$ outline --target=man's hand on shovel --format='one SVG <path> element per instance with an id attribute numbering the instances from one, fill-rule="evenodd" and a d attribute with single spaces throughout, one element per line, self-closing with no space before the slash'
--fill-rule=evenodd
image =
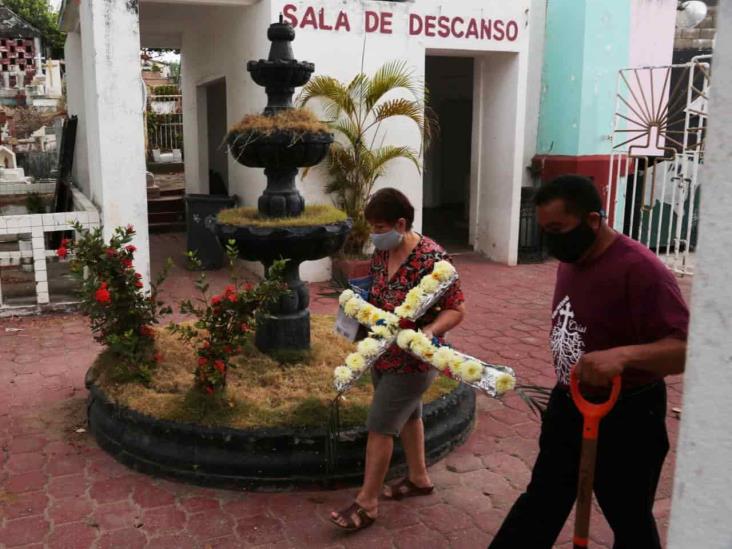
<path id="1" fill-rule="evenodd" d="M 607 358 L 592 359 L 592 355 L 601 355 L 612 351 L 602 351 L 585 355 L 571 372 L 570 388 L 572 399 L 584 418 L 583 425 L 581 454 L 580 459 L 574 535 L 573 541 L 574 549 L 583 549 L 588 547 L 590 517 L 599 430 L 600 421 L 613 408 L 619 396 L 621 385 L 621 376 L 617 374 L 608 378 L 608 371 L 614 371 L 618 362 L 611 357 Z M 580 391 L 580 379 L 578 370 L 584 370 L 586 375 L 597 381 L 609 380 L 612 385 L 610 397 L 603 403 L 592 403 L 585 400 Z M 584 366 L 580 366 L 584 360 Z"/>
<path id="2" fill-rule="evenodd" d="M 591 352 L 582 356 L 575 366 L 574 370 L 581 384 L 601 387 L 610 386 L 614 378 L 621 375 L 625 368 L 627 361 L 625 348 L 619 347 L 613 349 Z"/>

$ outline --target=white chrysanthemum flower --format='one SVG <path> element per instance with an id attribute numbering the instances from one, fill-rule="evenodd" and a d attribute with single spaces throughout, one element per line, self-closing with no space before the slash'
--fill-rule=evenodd
<path id="1" fill-rule="evenodd" d="M 348 316 L 352 317 L 356 317 L 362 307 L 362 301 L 357 297 L 352 297 L 344 306 L 344 311 Z"/>
<path id="2" fill-rule="evenodd" d="M 354 372 L 360 372 L 364 370 L 366 366 L 366 362 L 364 358 L 361 354 L 357 353 L 352 353 L 347 356 L 345 363 L 347 367 Z"/>
<path id="3" fill-rule="evenodd" d="M 344 366 L 340 366 L 334 369 L 334 376 L 336 380 L 341 383 L 346 383 L 350 381 L 353 377 L 352 373 L 350 369 Z"/>
<path id="4" fill-rule="evenodd" d="M 411 289 L 406 296 L 404 303 L 409 306 L 413 308 L 417 308 L 421 304 L 424 299 L 424 291 L 420 287 L 416 287 Z"/>
<path id="5" fill-rule="evenodd" d="M 409 318 L 415 311 L 414 307 L 406 303 L 404 303 L 395 309 L 395 313 L 400 317 L 405 318 Z"/>
<path id="6" fill-rule="evenodd" d="M 500 395 L 506 392 L 515 388 L 516 381 L 514 377 L 504 372 L 502 372 L 496 375 L 495 382 L 496 393 Z"/>
<path id="7" fill-rule="evenodd" d="M 454 354 L 448 365 L 449 370 L 453 375 L 457 377 L 461 377 L 462 366 L 466 361 L 459 354 L 455 353 Z"/>
<path id="8" fill-rule="evenodd" d="M 371 305 L 367 304 L 364 304 L 357 313 L 356 317 L 358 321 L 362 324 L 369 325 L 371 324 L 372 318 L 375 312 L 375 308 Z"/>
<path id="9" fill-rule="evenodd" d="M 417 332 L 411 329 L 407 329 L 401 331 L 397 337 L 397 343 L 400 348 L 404 349 L 408 349 L 412 341 L 417 334 Z"/>
<path id="10" fill-rule="evenodd" d="M 375 339 L 371 338 L 367 338 L 358 343 L 357 348 L 359 353 L 365 357 L 371 357 L 375 355 L 379 352 L 380 348 L 379 343 Z"/>
<path id="11" fill-rule="evenodd" d="M 455 270 L 451 263 L 445 260 L 443 260 L 436 263 L 433 268 L 433 272 L 437 277 L 440 281 L 444 282 L 450 279 L 453 274 Z"/>
<path id="12" fill-rule="evenodd" d="M 434 348 L 432 344 L 427 341 L 421 340 L 415 338 L 412 343 L 410 347 L 413 353 L 426 360 L 431 360 L 434 354 Z"/>
<path id="13" fill-rule="evenodd" d="M 482 377 L 484 366 L 478 362 L 474 360 L 468 360 L 463 363 L 460 369 L 459 375 L 464 381 L 471 382 L 476 382 Z"/>
<path id="14" fill-rule="evenodd" d="M 425 276 L 420 283 L 420 287 L 425 293 L 430 294 L 434 293 L 438 289 L 440 282 L 436 279 L 430 276 Z"/>
<path id="15" fill-rule="evenodd" d="M 455 354 L 453 350 L 447 347 L 441 347 L 436 351 L 432 360 L 432 363 L 438 370 L 443 371 L 448 368 L 451 361 L 455 359 Z"/>
<path id="16" fill-rule="evenodd" d="M 420 331 L 415 334 L 412 343 L 418 342 L 424 345 L 430 345 L 431 343 L 430 339 L 422 332 Z"/>
<path id="17" fill-rule="evenodd" d="M 381 338 L 387 339 L 392 337 L 392 331 L 388 326 L 384 325 L 376 325 L 371 327 L 371 332 L 372 334 Z"/>
<path id="18" fill-rule="evenodd" d="M 342 292 L 339 297 L 339 303 L 342 307 L 343 306 L 355 296 L 355 294 L 352 290 L 348 289 Z"/>
<path id="19" fill-rule="evenodd" d="M 387 312 L 384 316 L 384 319 L 388 325 L 392 325 L 393 326 L 397 325 L 399 321 L 399 317 L 395 314 Z"/>

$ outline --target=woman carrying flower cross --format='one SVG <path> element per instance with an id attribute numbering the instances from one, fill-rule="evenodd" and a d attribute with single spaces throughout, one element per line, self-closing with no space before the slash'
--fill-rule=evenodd
<path id="1" fill-rule="evenodd" d="M 371 371 L 375 391 L 367 422 L 368 434 L 364 483 L 352 505 L 331 515 L 331 522 L 344 529 L 357 530 L 370 526 L 377 517 L 379 496 L 394 500 L 431 494 L 434 489 L 426 469 L 421 395 L 428 389 L 436 375 L 435 369 L 406 353 L 395 343 L 381 355 Z M 404 194 L 394 188 L 386 188 L 374 193 L 365 209 L 365 216 L 371 227 L 371 237 L 376 249 L 372 257 L 370 272 L 372 279 L 369 302 L 380 309 L 392 313 L 399 307 L 410 307 L 406 300 L 409 290 L 419 285 L 421 280 L 432 271 L 436 263 L 449 258 L 443 248 L 429 238 L 413 231 L 414 208 Z M 464 314 L 464 299 L 459 282 L 455 282 L 438 303 L 415 324 L 428 337 L 441 338 L 462 321 Z M 397 483 L 384 487 L 384 481 L 391 460 L 395 435 L 400 437 L 406 457 L 409 475 Z"/>

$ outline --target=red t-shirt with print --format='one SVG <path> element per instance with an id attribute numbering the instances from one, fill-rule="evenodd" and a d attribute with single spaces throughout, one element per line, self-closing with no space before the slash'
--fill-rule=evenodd
<path id="1" fill-rule="evenodd" d="M 389 251 L 376 251 L 373 255 L 370 267 L 370 274 L 373 278 L 369 296 L 369 302 L 380 309 L 391 312 L 403 302 L 409 290 L 418 285 L 422 278 L 432 272 L 434 264 L 442 260 L 452 261 L 444 249 L 431 239 L 422 235 L 418 243 L 404 262 L 389 280 L 388 271 Z M 376 362 L 373 367 L 379 370 L 399 373 L 422 372 L 429 370 L 430 366 L 407 353 L 394 344 L 387 349 Z M 418 327 L 425 326 L 434 320 L 439 312 L 444 309 L 454 309 L 464 302 L 464 297 L 458 280 L 447 290 L 438 303 L 416 322 Z"/>
<path id="2" fill-rule="evenodd" d="M 583 354 L 615 347 L 650 343 L 669 337 L 685 340 L 687 336 L 689 313 L 674 275 L 649 248 L 623 235 L 619 235 L 602 255 L 586 265 L 580 264 L 561 263 L 558 269 L 554 296 L 550 342 L 558 383 L 568 385 L 571 369 Z M 657 380 L 659 376 L 643 371 L 628 369 L 623 373 L 623 389 L 637 387 Z"/>

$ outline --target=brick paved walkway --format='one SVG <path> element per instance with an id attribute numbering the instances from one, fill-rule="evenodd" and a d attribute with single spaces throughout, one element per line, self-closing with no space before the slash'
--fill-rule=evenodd
<path id="1" fill-rule="evenodd" d="M 100 451 L 84 432 L 85 404 L 84 374 L 99 349 L 91 338 L 84 319 L 77 315 L 67 315 L 0 321 L 0 547 L 151 547 L 162 548 L 213 547 L 315 547 L 474 548 L 485 547 L 520 490 L 525 486 L 537 449 L 538 422 L 515 395 L 500 401 L 478 397 L 478 425 L 466 444 L 430 469 L 437 494 L 405 503 L 383 503 L 376 526 L 350 537 L 332 529 L 326 521 L 330 509 L 349 503 L 355 490 L 263 494 L 204 489 L 151 478 L 128 470 Z M 545 338 L 554 268 L 551 264 L 510 268 L 492 264 L 470 254 L 456 258 L 470 306 L 466 321 L 453 335 L 455 343 L 468 352 L 514 366 L 523 382 L 551 385 L 552 378 Z M 655 511 L 665 534 L 668 519 L 674 457 L 672 451 L 664 470 Z M 612 536 L 599 511 L 594 512 L 592 530 L 593 547 L 610 547 Z M 168 285 L 178 295 L 192 289 L 191 276 L 177 269 Z M 178 247 L 180 238 L 168 235 L 154 239 L 159 258 Z M 314 312 L 333 311 L 334 301 L 318 297 L 312 289 Z M 670 380 L 670 407 L 680 405 L 681 380 Z M 668 422 L 673 449 L 676 443 L 678 422 L 670 413 Z M 565 527 L 559 542 L 561 548 L 571 548 L 569 527 Z M 213 277 L 216 284 L 224 283 L 221 273 Z M 688 294 L 688 278 L 682 285 Z"/>

